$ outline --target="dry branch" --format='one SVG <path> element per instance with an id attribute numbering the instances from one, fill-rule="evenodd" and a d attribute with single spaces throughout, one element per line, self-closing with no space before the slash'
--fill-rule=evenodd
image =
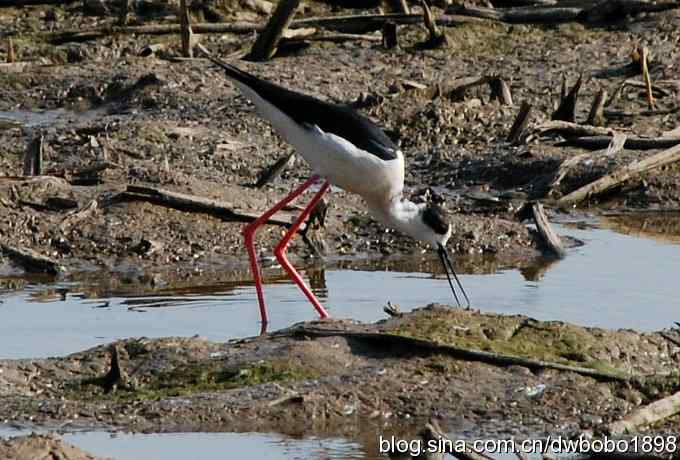
<path id="1" fill-rule="evenodd" d="M 7 43 L 7 51 L 6 62 L 9 63 L 15 63 L 16 61 L 16 55 L 14 47 L 12 38 L 8 36 Z"/>
<path id="2" fill-rule="evenodd" d="M 669 1 L 661 3 L 652 3 L 642 0 L 605 0 L 595 4 L 584 1 L 582 5 L 576 6 L 545 6 L 537 7 L 533 6 L 504 8 L 500 9 L 480 7 L 465 4 L 452 6 L 446 11 L 451 13 L 488 19 L 509 23 L 561 23 L 575 21 L 590 23 L 599 23 L 622 20 L 625 16 L 642 13 L 659 12 L 671 9 L 680 8 L 680 4 L 676 1 Z"/>
<path id="3" fill-rule="evenodd" d="M 391 21 L 397 24 L 417 24 L 422 22 L 422 14 L 386 14 L 384 15 L 357 15 L 322 17 L 313 17 L 295 20 L 290 24 L 290 28 L 320 28 L 345 33 L 360 34 L 380 30 L 386 21 Z M 163 24 L 161 25 L 129 26 L 122 27 L 109 25 L 102 27 L 87 29 L 73 29 L 47 33 L 45 37 L 54 44 L 93 40 L 106 36 L 127 34 L 150 35 L 180 34 L 181 29 L 180 24 Z M 192 25 L 192 29 L 195 34 L 227 33 L 248 34 L 262 30 L 262 24 L 248 22 L 232 22 L 228 23 L 197 23 Z M 474 21 L 476 19 L 450 15 L 445 15 L 436 19 L 436 23 L 440 26 L 453 26 Z"/>
<path id="4" fill-rule="evenodd" d="M 613 130 L 609 128 L 590 126 L 566 121 L 556 120 L 552 120 L 542 123 L 533 129 L 533 133 L 538 135 L 551 134 L 558 134 L 564 137 L 602 136 L 610 136 L 613 134 Z"/>
<path id="5" fill-rule="evenodd" d="M 655 109 L 654 97 L 653 96 L 651 79 L 648 68 L 648 51 L 646 47 L 639 47 L 640 62 L 642 68 L 643 78 L 645 85 L 649 110 Z"/>
<path id="6" fill-rule="evenodd" d="M 441 354 L 462 360 L 480 362 L 497 366 L 507 366 L 516 365 L 526 367 L 533 370 L 544 369 L 551 369 L 568 372 L 572 372 L 603 381 L 626 382 L 632 382 L 640 380 L 645 377 L 631 375 L 625 372 L 617 373 L 602 371 L 590 368 L 574 366 L 511 355 L 469 349 L 451 345 L 447 345 L 427 340 L 388 333 L 366 332 L 357 332 L 338 329 L 327 329 L 303 324 L 273 333 L 272 336 L 280 335 L 298 337 L 333 337 L 338 336 L 370 343 L 391 350 L 402 347 L 415 353 Z"/>
<path id="7" fill-rule="evenodd" d="M 552 120 L 559 120 L 571 122 L 575 122 L 575 110 L 578 96 L 583 80 L 583 75 L 581 74 L 574 85 L 568 93 L 564 97 L 563 93 L 558 107 L 553 113 L 551 117 Z"/>
<path id="8" fill-rule="evenodd" d="M 96 213 L 98 208 L 98 204 L 97 200 L 92 200 L 85 206 L 81 209 L 77 210 L 66 215 L 59 225 L 60 229 L 65 230 L 76 224 L 80 223 L 91 216 Z"/>
<path id="9" fill-rule="evenodd" d="M 128 185 L 126 191 L 122 193 L 120 199 L 125 200 L 141 200 L 183 211 L 209 214 L 226 221 L 251 222 L 260 216 L 258 214 L 236 211 L 230 203 L 220 201 L 202 197 L 170 191 L 158 188 L 143 186 Z M 266 222 L 269 224 L 288 227 L 292 223 L 288 220 L 270 219 Z"/>
<path id="10" fill-rule="evenodd" d="M 4 243 L 0 243 L 0 250 L 13 260 L 22 266 L 27 272 L 38 273 L 47 273 L 52 275 L 56 275 L 65 270 L 64 268 L 51 258 L 44 256 L 30 249 L 11 246 Z"/>
<path id="11" fill-rule="evenodd" d="M 561 163 L 556 173 L 554 178 L 549 185 L 547 195 L 554 197 L 556 191 L 564 177 L 579 163 L 584 159 L 589 157 L 589 154 L 581 154 L 567 159 Z"/>
<path id="12" fill-rule="evenodd" d="M 42 169 L 44 146 L 44 136 L 41 134 L 37 134 L 28 144 L 24 157 L 24 170 L 23 172 L 25 176 L 40 176 L 42 173 Z"/>
<path id="13" fill-rule="evenodd" d="M 639 409 L 626 417 L 622 420 L 611 423 L 606 427 L 611 436 L 617 436 L 623 434 L 637 432 L 641 427 L 654 424 L 680 412 L 680 391 L 668 397 L 658 400 L 646 406 Z"/>
<path id="14" fill-rule="evenodd" d="M 648 158 L 633 163 L 624 167 L 618 169 L 612 173 L 576 190 L 560 199 L 559 204 L 565 205 L 578 203 L 593 196 L 598 195 L 619 185 L 623 182 L 660 167 L 680 160 L 680 144 L 658 153 Z"/>
<path id="15" fill-rule="evenodd" d="M 182 56 L 192 58 L 193 56 L 193 33 L 190 22 L 190 15 L 186 0 L 180 0 L 180 29 L 182 52 Z"/>
<path id="16" fill-rule="evenodd" d="M 532 107 L 527 101 L 523 101 L 520 107 L 520 109 L 508 135 L 507 140 L 512 145 L 516 145 L 520 144 L 529 121 Z"/>
<path id="17" fill-rule="evenodd" d="M 593 126 L 602 126 L 605 124 L 604 111 L 604 105 L 607 98 L 607 91 L 603 89 L 599 91 L 594 99 L 591 109 L 589 113 L 588 118 L 586 123 Z"/>
<path id="18" fill-rule="evenodd" d="M 284 32 L 290 26 L 301 0 L 279 0 L 277 6 L 265 28 L 261 31 L 248 57 L 253 60 L 258 61 L 264 61 L 273 57 Z"/>
<path id="19" fill-rule="evenodd" d="M 534 202 L 531 207 L 533 218 L 539 234 L 547 249 L 560 259 L 566 256 L 565 250 L 560 238 L 552 228 L 540 202 Z"/>
<path id="20" fill-rule="evenodd" d="M 644 150 L 665 148 L 669 148 L 674 146 L 680 144 L 680 137 L 667 138 L 663 137 L 655 138 L 649 138 L 633 136 L 627 136 L 623 145 L 624 148 L 634 150 Z M 612 139 L 612 136 L 606 136 L 598 135 L 596 136 L 586 136 L 570 138 L 560 143 L 559 145 L 568 145 L 593 150 L 608 148 Z"/>

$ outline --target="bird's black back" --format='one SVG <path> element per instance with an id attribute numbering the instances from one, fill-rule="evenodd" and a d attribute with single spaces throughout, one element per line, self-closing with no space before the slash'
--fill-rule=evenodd
<path id="1" fill-rule="evenodd" d="M 361 149 L 383 160 L 393 160 L 397 158 L 397 152 L 398 148 L 390 138 L 376 125 L 372 121 L 348 107 L 319 100 L 311 96 L 296 92 L 259 78 L 211 56 L 210 60 L 225 70 L 228 76 L 249 87 L 260 96 L 299 124 L 305 126 L 316 126 L 325 132 L 334 134 L 345 139 Z"/>

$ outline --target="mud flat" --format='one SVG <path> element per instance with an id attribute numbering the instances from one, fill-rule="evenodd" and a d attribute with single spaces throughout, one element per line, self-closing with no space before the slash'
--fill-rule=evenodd
<path id="1" fill-rule="evenodd" d="M 371 325 L 339 320 L 303 323 L 263 336 L 222 343 L 210 342 L 200 338 L 127 339 L 60 358 L 0 361 L 0 394 L 3 400 L 0 419 L 17 427 L 37 426 L 95 430 L 106 429 L 161 432 L 180 431 L 264 431 L 299 435 L 326 434 L 353 436 L 359 430 L 381 432 L 407 430 L 434 417 L 450 432 L 482 436 L 540 436 L 548 434 L 607 433 L 616 422 L 677 391 L 678 332 L 643 333 L 578 327 L 567 323 L 538 321 L 522 316 L 502 316 L 433 305 Z M 652 426 L 637 425 L 633 430 L 660 432 L 677 429 L 677 419 L 664 417 Z"/>

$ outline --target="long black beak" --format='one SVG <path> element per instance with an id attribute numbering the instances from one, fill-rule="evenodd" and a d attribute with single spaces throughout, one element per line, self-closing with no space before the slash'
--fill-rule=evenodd
<path id="1" fill-rule="evenodd" d="M 465 291 L 462 286 L 450 260 L 448 253 L 445 247 L 441 243 L 438 246 L 438 254 L 447 276 L 448 282 L 452 290 L 453 295 L 459 307 L 462 306 L 457 295 L 451 278 L 451 274 L 452 274 L 466 302 L 466 308 L 470 309 L 471 306 L 470 301 Z"/>

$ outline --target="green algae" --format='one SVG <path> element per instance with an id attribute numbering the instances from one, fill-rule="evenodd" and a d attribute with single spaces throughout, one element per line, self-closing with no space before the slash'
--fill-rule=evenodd
<path id="1" fill-rule="evenodd" d="M 108 394 L 92 379 L 81 381 L 66 388 L 67 399 L 87 400 L 110 399 L 122 401 L 160 400 L 169 397 L 183 396 L 197 393 L 216 392 L 274 382 L 317 378 L 319 374 L 306 368 L 299 364 L 288 360 L 261 361 L 251 365 L 234 367 L 224 367 L 224 363 L 219 361 L 209 361 L 183 364 L 172 369 L 153 372 L 148 375 L 137 377 L 132 375 L 133 385 Z"/>

